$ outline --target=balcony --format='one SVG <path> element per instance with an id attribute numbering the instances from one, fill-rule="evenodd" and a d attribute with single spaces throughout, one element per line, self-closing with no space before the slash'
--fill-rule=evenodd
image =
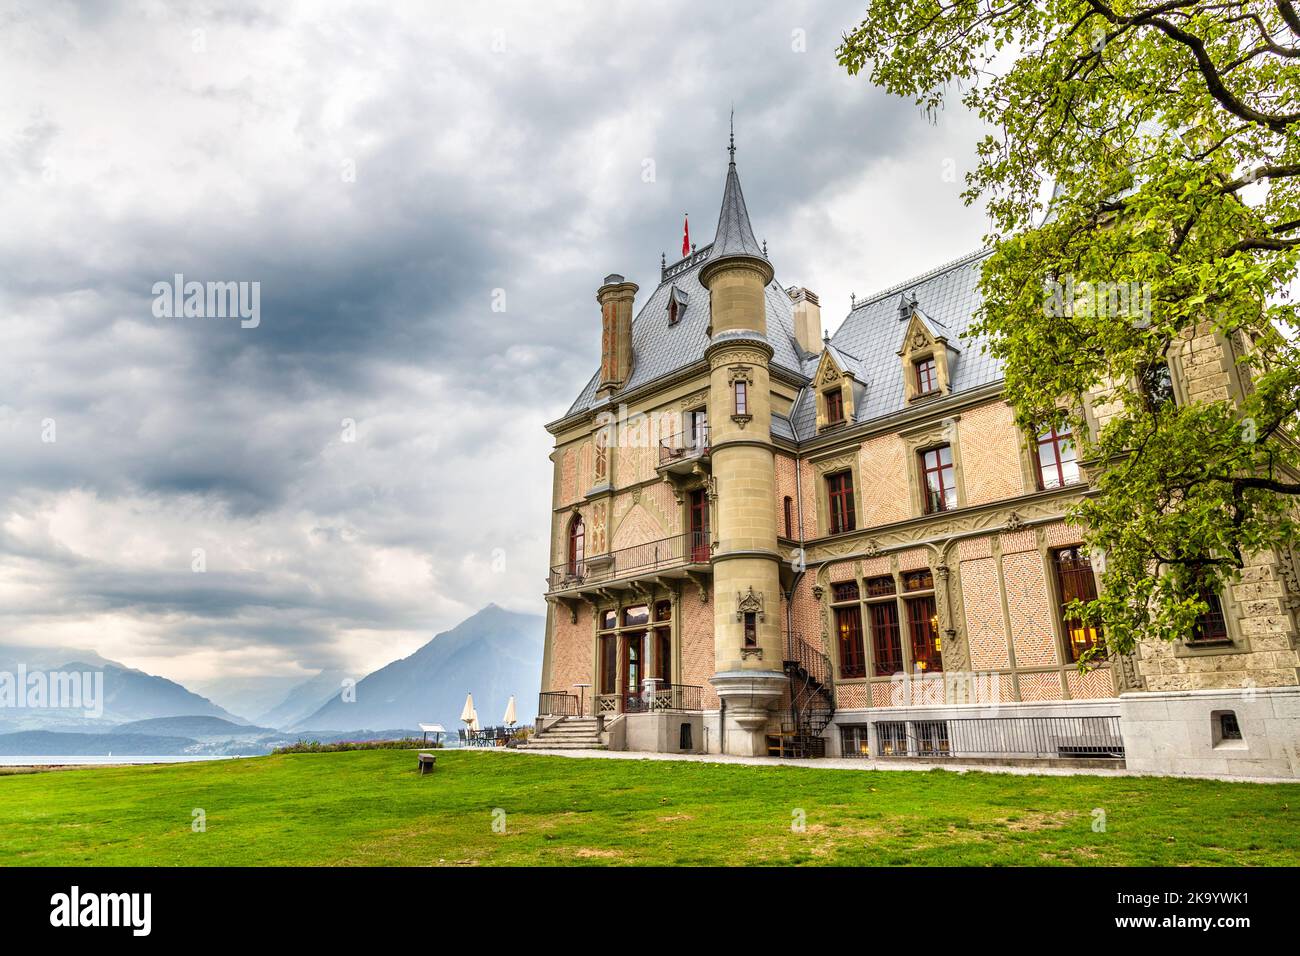
<path id="1" fill-rule="evenodd" d="M 698 426 L 660 440 L 658 470 L 684 474 L 691 472 L 697 462 L 707 461 L 710 453 L 709 425 Z"/>
<path id="2" fill-rule="evenodd" d="M 597 695 L 594 701 L 595 711 L 600 715 L 643 713 L 668 711 L 701 712 L 703 687 L 695 685 L 667 684 L 655 679 L 653 690 L 649 687 L 638 693 Z"/>
<path id="3" fill-rule="evenodd" d="M 550 591 L 596 591 L 615 582 L 632 582 L 660 577 L 687 577 L 694 572 L 709 572 L 712 548 L 707 531 L 693 531 L 552 567 L 549 576 Z"/>

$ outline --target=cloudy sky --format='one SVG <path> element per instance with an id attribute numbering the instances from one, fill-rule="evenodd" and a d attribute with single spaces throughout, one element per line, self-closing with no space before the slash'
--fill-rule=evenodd
<path id="1" fill-rule="evenodd" d="M 546 422 L 561 415 L 598 363 L 599 319 L 594 290 L 614 270 L 653 289 L 661 252 L 679 249 L 682 213 L 691 213 L 695 241 L 711 240 L 725 172 L 728 111 L 734 101 L 739 168 L 757 235 L 766 241 L 780 281 L 817 290 L 832 331 L 850 300 L 978 248 L 987 223 L 958 197 L 979 128 L 953 104 L 936 124 L 838 68 L 832 51 L 865 5 L 858 3 L 325 3 L 38 3 L 0 3 L 0 570 L 0 643 L 78 646 L 176 680 L 305 674 L 324 666 L 366 670 L 406 654 L 487 603 L 542 613 L 550 482 Z M 188 280 L 260 282 L 260 322 L 154 316 L 152 287 L 180 273 Z"/>

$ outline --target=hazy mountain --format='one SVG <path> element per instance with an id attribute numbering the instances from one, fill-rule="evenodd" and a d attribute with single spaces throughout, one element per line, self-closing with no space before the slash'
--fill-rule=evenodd
<path id="1" fill-rule="evenodd" d="M 340 693 L 342 680 L 346 675 L 341 671 L 327 670 L 297 684 L 279 699 L 271 709 L 255 712 L 255 719 L 258 724 L 281 728 L 299 725 L 303 720 L 318 710 L 330 699 Z"/>
<path id="2" fill-rule="evenodd" d="M 280 733 L 273 728 L 234 723 L 217 717 L 207 716 L 181 716 L 177 717 L 160 717 L 130 722 L 113 727 L 112 732 L 116 734 L 138 734 L 165 737 L 183 737 L 197 739 L 227 739 L 241 737 L 257 738 Z"/>
<path id="3" fill-rule="evenodd" d="M 440 634 L 410 656 L 394 662 L 362 679 L 356 686 L 356 700 L 350 704 L 337 695 L 298 725 L 311 728 L 342 729 L 361 727 L 404 727 L 413 729 L 421 722 L 439 722 L 452 731 L 461 726 L 458 718 L 467 692 L 472 692 L 482 725 L 500 724 L 509 696 L 516 695 L 519 722 L 530 722 L 535 715 L 540 680 L 544 633 L 544 617 L 507 611 L 491 604 L 452 629 Z"/>
<path id="4" fill-rule="evenodd" d="M 38 757 L 67 756 L 102 756 L 112 754 L 128 756 L 185 755 L 198 746 L 195 740 L 179 737 L 165 737 L 140 734 L 94 733 L 62 733 L 34 730 L 0 735 L 0 754 L 8 756 L 34 756 Z"/>
<path id="5" fill-rule="evenodd" d="M 85 650 L 64 648 L 34 648 L 4 645 L 0 649 L 0 670 L 17 676 L 24 667 L 28 674 L 53 671 L 85 673 L 103 673 L 102 716 L 86 717 L 85 708 L 23 707 L 0 707 L 0 730 L 13 731 L 49 729 L 82 729 L 92 732 L 123 722 L 163 716 L 213 716 L 241 723 L 247 723 L 206 698 L 193 693 L 178 683 L 122 665 Z"/>
<path id="6" fill-rule="evenodd" d="M 306 679 L 302 674 L 286 676 L 242 676 L 198 679 L 186 682 L 189 689 L 208 698 L 231 713 L 257 722 L 259 716 L 280 704 L 288 693 Z M 323 701 L 323 697 L 315 703 L 317 707 Z"/>

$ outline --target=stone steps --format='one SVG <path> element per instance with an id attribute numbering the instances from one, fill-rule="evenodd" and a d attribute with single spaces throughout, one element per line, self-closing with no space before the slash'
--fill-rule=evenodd
<path id="1" fill-rule="evenodd" d="M 597 732 L 598 722 L 592 718 L 574 718 L 566 717 L 546 730 L 533 735 L 530 739 L 521 745 L 519 749 L 606 749 Z"/>

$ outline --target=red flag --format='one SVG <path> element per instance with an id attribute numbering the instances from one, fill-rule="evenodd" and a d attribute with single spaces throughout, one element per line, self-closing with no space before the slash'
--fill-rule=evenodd
<path id="1" fill-rule="evenodd" d="M 684 216 L 684 221 L 682 247 L 682 256 L 686 257 L 690 252 L 689 225 L 688 216 Z"/>

